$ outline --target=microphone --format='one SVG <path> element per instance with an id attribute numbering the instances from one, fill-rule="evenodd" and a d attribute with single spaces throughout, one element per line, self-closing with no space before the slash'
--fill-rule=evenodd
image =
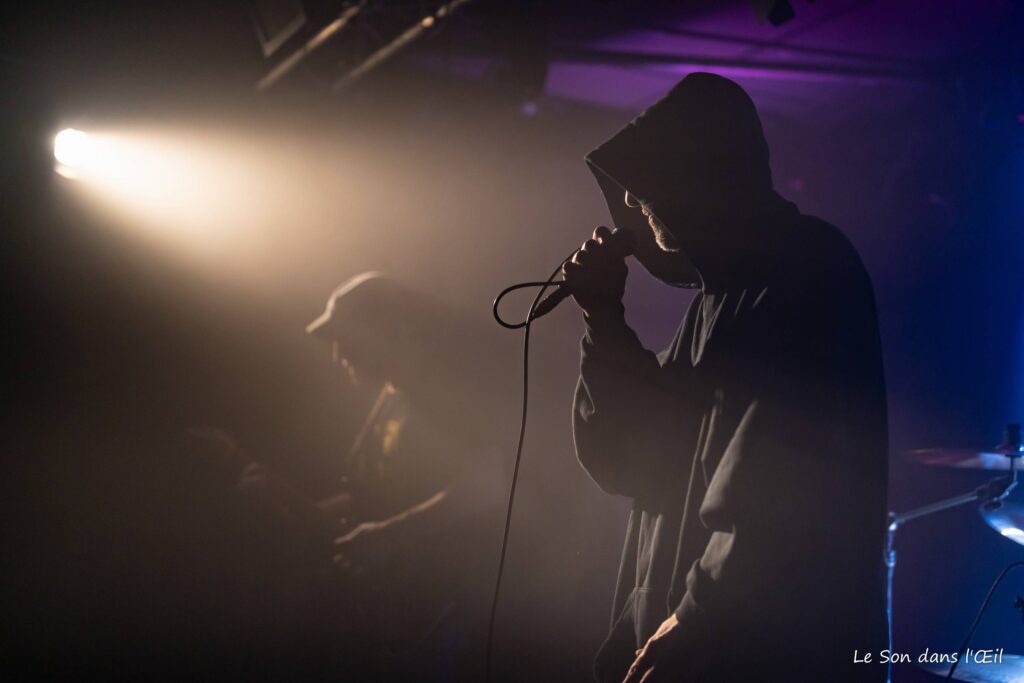
<path id="1" fill-rule="evenodd" d="M 611 246 L 617 255 L 621 255 L 623 259 L 633 254 L 637 245 L 636 235 L 627 230 L 616 227 L 610 237 L 606 239 L 604 244 Z M 549 295 L 539 303 L 534 312 L 532 319 L 541 317 L 551 312 L 563 301 L 573 294 L 572 289 L 563 281 L 558 283 L 559 289 Z"/>

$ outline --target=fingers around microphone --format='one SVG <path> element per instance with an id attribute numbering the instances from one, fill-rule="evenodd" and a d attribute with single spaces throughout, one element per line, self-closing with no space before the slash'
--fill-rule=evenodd
<path id="1" fill-rule="evenodd" d="M 581 249 L 575 253 L 570 261 L 570 263 L 578 265 L 586 265 L 589 261 L 593 260 L 593 252 L 589 252 Z"/>
<path id="2" fill-rule="evenodd" d="M 562 275 L 564 279 L 571 281 L 575 279 L 581 267 L 579 264 L 573 261 L 567 261 L 562 267 Z"/>
<path id="3" fill-rule="evenodd" d="M 614 236 L 612 229 L 605 226 L 600 226 L 594 230 L 592 238 L 584 242 L 580 248 L 562 268 L 563 276 L 575 275 L 579 266 L 605 264 L 617 250 L 611 247 L 608 240 Z"/>

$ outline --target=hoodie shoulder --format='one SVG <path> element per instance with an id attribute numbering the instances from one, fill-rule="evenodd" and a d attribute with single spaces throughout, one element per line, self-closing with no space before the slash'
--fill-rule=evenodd
<path id="1" fill-rule="evenodd" d="M 788 254 L 786 260 L 791 273 L 808 280 L 808 284 L 832 285 L 857 283 L 864 284 L 867 280 L 866 269 L 856 248 L 843 232 L 833 225 L 818 217 L 800 214 L 797 218 L 786 247 Z"/>

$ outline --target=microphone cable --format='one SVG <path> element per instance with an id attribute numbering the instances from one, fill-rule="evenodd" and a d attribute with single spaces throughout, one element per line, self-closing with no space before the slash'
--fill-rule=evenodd
<path id="1" fill-rule="evenodd" d="M 489 683 L 491 678 L 494 630 L 510 530 L 514 500 L 522 455 L 527 422 L 529 390 L 529 345 L 531 324 L 536 319 L 535 312 L 546 291 L 553 286 L 566 286 L 555 279 L 562 268 L 576 254 L 576 248 L 566 258 L 562 260 L 546 281 L 517 283 L 502 290 L 495 299 L 492 306 L 492 315 L 499 325 L 507 329 L 523 329 L 523 359 L 521 419 L 513 471 L 508 500 L 498 566 L 488 627 L 485 662 L 485 682 Z M 500 303 L 504 297 L 514 291 L 535 287 L 540 288 L 530 307 L 526 319 L 517 323 L 510 323 L 501 317 L 499 310 Z"/>

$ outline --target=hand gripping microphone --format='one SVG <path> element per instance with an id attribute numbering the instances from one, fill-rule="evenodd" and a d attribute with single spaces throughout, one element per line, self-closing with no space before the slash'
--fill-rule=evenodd
<path id="1" fill-rule="evenodd" d="M 637 245 L 636 236 L 628 230 L 616 228 L 604 242 L 612 249 L 613 254 L 624 259 L 634 253 Z M 535 309 L 532 318 L 539 318 L 549 313 L 573 293 L 571 287 L 563 281 L 556 283 L 559 288 L 539 303 Z"/>

